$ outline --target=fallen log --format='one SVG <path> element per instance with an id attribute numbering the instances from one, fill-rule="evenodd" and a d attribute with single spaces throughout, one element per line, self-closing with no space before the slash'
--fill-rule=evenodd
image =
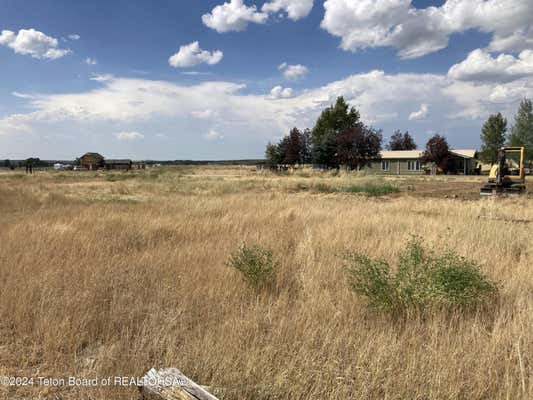
<path id="1" fill-rule="evenodd" d="M 179 370 L 175 368 L 169 368 L 157 370 L 153 368 L 142 378 L 142 386 L 139 386 L 140 400 L 219 400 L 202 387 L 191 380 L 187 377 Z"/>

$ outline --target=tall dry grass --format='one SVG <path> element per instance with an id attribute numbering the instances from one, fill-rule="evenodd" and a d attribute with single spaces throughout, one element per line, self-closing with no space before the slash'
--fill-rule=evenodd
<path id="1" fill-rule="evenodd" d="M 0 375 L 63 377 L 141 376 L 151 367 L 178 367 L 199 383 L 221 388 L 221 399 L 527 399 L 533 398 L 533 324 L 532 235 L 533 211 L 529 197 L 510 199 L 478 199 L 471 201 L 417 196 L 416 189 L 381 199 L 342 193 L 317 193 L 304 189 L 316 181 L 337 185 L 373 177 L 275 176 L 256 176 L 246 169 L 216 176 L 170 170 L 151 175 L 149 171 L 111 178 L 100 174 L 57 174 L 41 172 L 31 178 L 0 174 Z M 423 237 L 428 247 L 449 248 L 480 263 L 485 273 L 500 284 L 500 300 L 493 308 L 475 313 L 445 313 L 396 321 L 369 311 L 364 302 L 349 290 L 339 255 L 347 249 L 394 261 L 412 233 Z M 272 249 L 281 264 L 275 292 L 259 292 L 250 289 L 225 262 L 243 240 Z M 136 397 L 135 387 L 88 388 L 0 387 L 0 398 L 82 399 L 128 399 Z M 396 181 L 402 187 L 421 184 L 425 178 Z"/>

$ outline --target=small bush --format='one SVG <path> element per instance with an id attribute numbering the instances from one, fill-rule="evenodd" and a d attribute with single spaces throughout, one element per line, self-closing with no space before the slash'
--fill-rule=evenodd
<path id="1" fill-rule="evenodd" d="M 399 192 L 399 188 L 387 182 L 372 183 L 366 182 L 367 183 L 352 185 L 348 186 L 341 189 L 341 191 L 349 193 L 361 193 L 365 194 L 369 196 L 381 196 L 393 193 Z"/>
<path id="2" fill-rule="evenodd" d="M 278 265 L 271 251 L 263 248 L 257 245 L 248 245 L 244 242 L 236 252 L 231 255 L 227 264 L 239 271 L 246 282 L 255 289 L 258 289 L 271 286 L 274 282 L 277 268 Z"/>
<path id="3" fill-rule="evenodd" d="M 397 271 L 393 273 L 388 263 L 383 260 L 375 260 L 363 255 L 351 255 L 346 257 L 349 284 L 356 293 L 366 297 L 370 306 L 383 311 L 394 313 L 404 313 L 436 307 L 459 308 L 472 307 L 486 302 L 497 293 L 497 287 L 480 270 L 478 265 L 471 261 L 451 251 L 439 256 L 427 251 L 423 248 L 419 239 L 413 238 L 407 245 L 399 259 Z"/>

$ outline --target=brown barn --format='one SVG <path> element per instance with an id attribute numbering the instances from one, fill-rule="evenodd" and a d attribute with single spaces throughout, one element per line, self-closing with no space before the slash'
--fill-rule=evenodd
<path id="1" fill-rule="evenodd" d="M 132 161 L 128 159 L 110 159 L 104 161 L 104 165 L 105 169 L 117 169 L 130 170 L 132 167 Z"/>
<path id="2" fill-rule="evenodd" d="M 103 167 L 104 165 L 104 157 L 98 153 L 95 153 L 89 152 L 80 157 L 79 162 L 81 167 L 85 168 L 89 170 L 96 170 Z"/>

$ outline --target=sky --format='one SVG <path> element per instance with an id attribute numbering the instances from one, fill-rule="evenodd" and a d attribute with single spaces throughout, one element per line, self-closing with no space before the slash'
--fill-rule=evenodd
<path id="1" fill-rule="evenodd" d="M 89 2 L 65 0 L 4 0 L 0 1 L 0 158 L 73 159 L 91 150 L 110 158 L 159 159 L 231 159 L 262 158 L 266 143 L 278 140 L 293 127 L 312 128 L 319 113 L 341 95 L 360 111 L 363 122 L 383 131 L 385 142 L 396 129 L 410 132 L 421 149 L 434 133 L 444 134 L 453 148 L 478 148 L 481 126 L 491 113 L 502 112 L 511 122 L 521 99 L 533 96 L 533 1 L 527 0 L 93 0 Z"/>

